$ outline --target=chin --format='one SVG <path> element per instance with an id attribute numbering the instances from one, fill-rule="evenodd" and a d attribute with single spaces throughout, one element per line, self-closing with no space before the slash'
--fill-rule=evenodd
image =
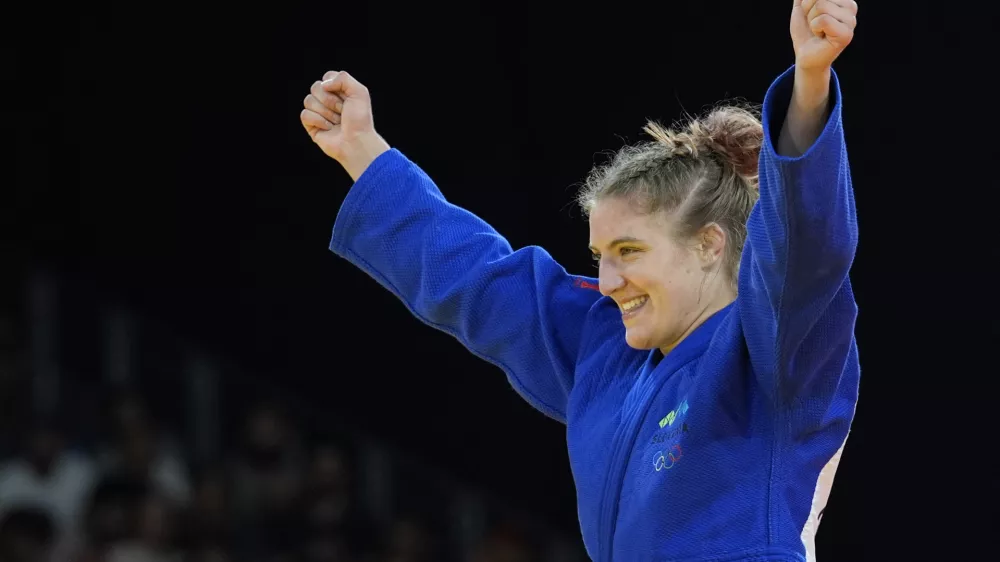
<path id="1" fill-rule="evenodd" d="M 647 334 L 637 330 L 630 330 L 626 329 L 626 343 L 632 348 L 638 350 L 651 350 L 658 346 L 652 344 L 652 338 Z"/>

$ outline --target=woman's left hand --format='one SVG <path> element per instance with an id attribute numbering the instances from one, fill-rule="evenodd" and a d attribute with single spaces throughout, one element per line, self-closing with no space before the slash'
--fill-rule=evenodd
<path id="1" fill-rule="evenodd" d="M 853 0 L 794 0 L 790 24 L 790 32 L 794 48 L 797 68 L 804 71 L 816 71 L 821 72 L 830 68 L 836 59 L 852 40 L 857 22 L 858 3 Z"/>

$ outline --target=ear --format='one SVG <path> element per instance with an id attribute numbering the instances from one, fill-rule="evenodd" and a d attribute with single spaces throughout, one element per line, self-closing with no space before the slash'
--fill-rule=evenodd
<path id="1" fill-rule="evenodd" d="M 700 229 L 696 236 L 698 256 L 702 263 L 704 268 L 709 269 L 715 267 L 716 264 L 721 263 L 724 254 L 726 243 L 726 235 L 724 230 L 716 223 L 710 223 Z"/>

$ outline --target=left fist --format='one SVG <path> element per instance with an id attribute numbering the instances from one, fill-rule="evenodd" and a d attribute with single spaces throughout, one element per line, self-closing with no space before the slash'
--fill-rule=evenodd
<path id="1" fill-rule="evenodd" d="M 828 68 L 852 40 L 857 22 L 856 17 L 858 6 L 854 0 L 794 0 L 790 24 L 790 33 L 795 53 L 797 67 L 806 70 L 820 70 Z"/>

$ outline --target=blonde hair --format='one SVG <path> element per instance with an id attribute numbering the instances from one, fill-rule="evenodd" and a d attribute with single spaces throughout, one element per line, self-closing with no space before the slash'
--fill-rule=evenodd
<path id="1" fill-rule="evenodd" d="M 643 130 L 654 140 L 621 148 L 609 163 L 593 168 L 576 198 L 584 213 L 588 214 L 601 198 L 616 197 L 630 199 L 646 213 L 666 212 L 671 215 L 677 231 L 673 233 L 682 240 L 690 239 L 704 226 L 715 222 L 727 234 L 723 266 L 735 287 L 741 254 L 746 237 L 746 222 L 758 196 L 758 160 L 763 139 L 763 128 L 755 110 L 742 107 L 722 106 L 699 118 L 692 118 L 677 128 L 666 128 L 655 122 L 648 122 Z"/>

